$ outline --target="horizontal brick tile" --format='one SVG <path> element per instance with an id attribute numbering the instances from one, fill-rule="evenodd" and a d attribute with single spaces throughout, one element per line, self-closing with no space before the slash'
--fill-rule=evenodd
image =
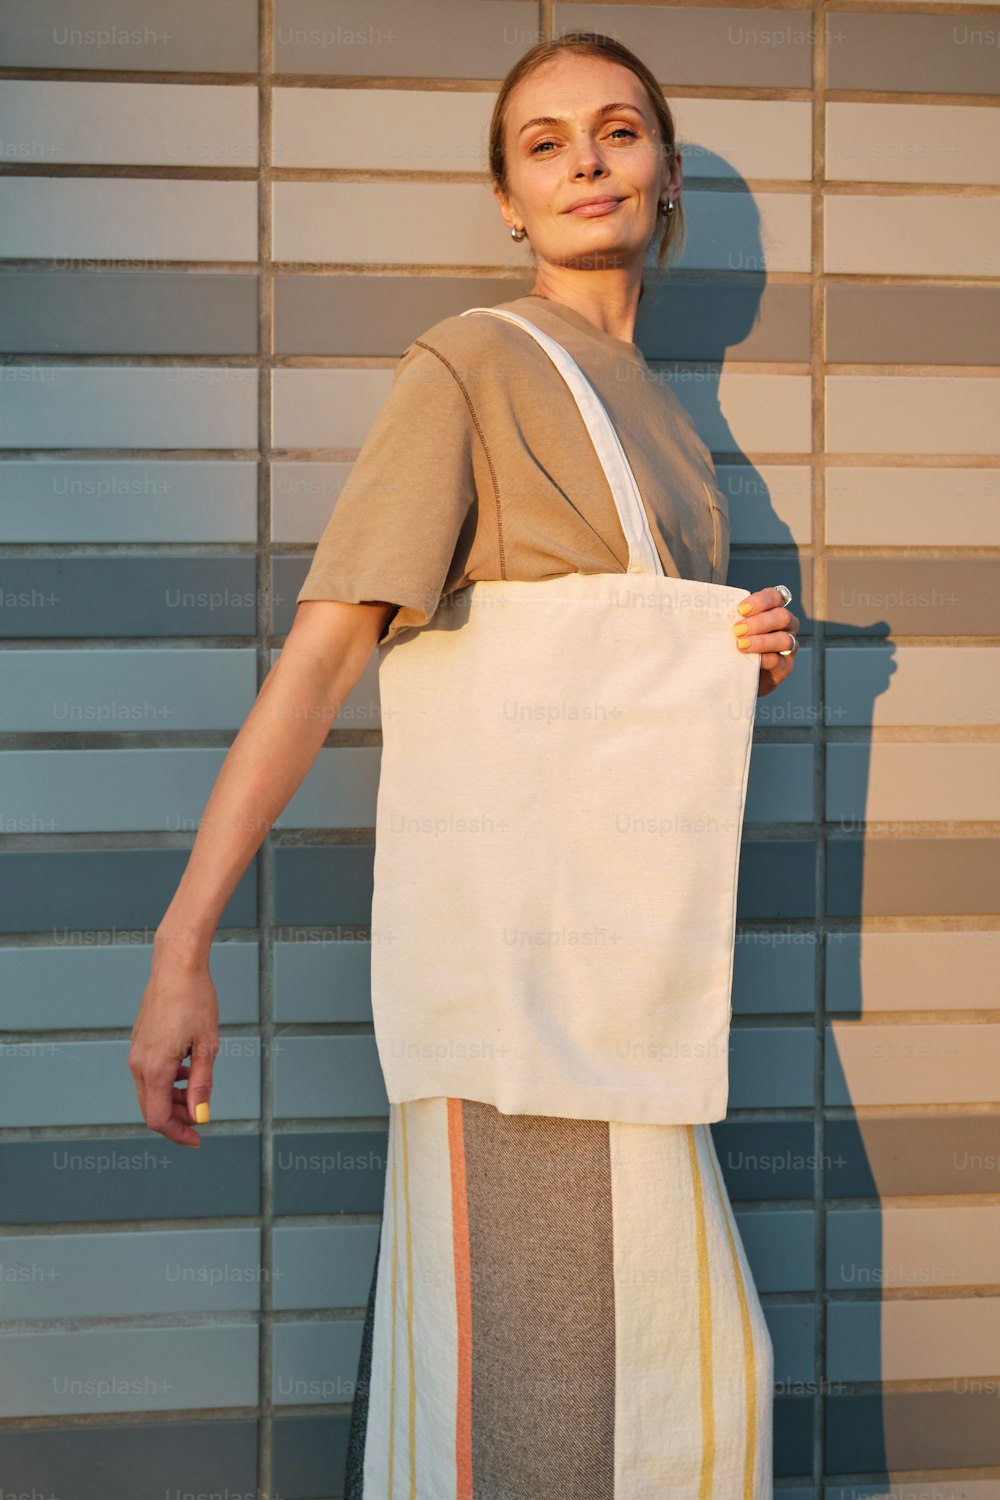
<path id="1" fill-rule="evenodd" d="M 382 1213 L 387 1156 L 387 1131 L 342 1129 L 310 1132 L 275 1131 L 273 1138 L 274 1213 L 278 1215 L 322 1213 Z"/>
<path id="2" fill-rule="evenodd" d="M 21 259 L 70 259 L 83 262 L 82 270 L 104 272 L 126 270 L 137 261 L 139 270 L 159 271 L 174 261 L 256 261 L 258 253 L 258 185 L 248 181 L 73 177 L 10 177 L 0 178 L 0 255 Z M 5 90 L 13 85 L 0 82 L 0 110 L 6 106 Z M 73 153 L 68 141 L 60 148 L 62 160 Z M 114 84 L 106 87 L 126 93 L 132 85 Z M 59 83 L 51 87 L 71 90 L 82 86 Z"/>
<path id="3" fill-rule="evenodd" d="M 51 1234 L 0 1238 L 0 1257 L 7 1285 L 2 1298 L 6 1317 L 24 1320 L 142 1316 L 165 1313 L 256 1312 L 260 1306 L 261 1269 L 259 1228 L 245 1228 L 135 1232 L 112 1234 Z"/>
<path id="4" fill-rule="evenodd" d="M 256 633 L 258 606 L 264 602 L 258 592 L 256 561 L 252 556 L 185 556 L 175 553 L 161 557 L 108 556 L 8 557 L 0 565 L 3 608 L 0 614 L 0 637 L 30 639 L 61 637 L 138 636 L 248 636 Z"/>
<path id="5" fill-rule="evenodd" d="M 35 459 L 5 461 L 2 470 L 5 501 L 0 533 L 4 542 L 143 542 L 257 542 L 257 464 L 252 461 Z"/>
<path id="6" fill-rule="evenodd" d="M 170 368 L 114 366 L 19 365 L 17 380 L 6 384 L 4 404 L 0 407 L 0 448 L 254 448 L 258 438 L 257 397 L 259 374 L 255 368 L 231 366 Z"/>
<path id="7" fill-rule="evenodd" d="M 388 1113 L 388 1102 L 374 1037 L 369 1035 L 319 1036 L 292 1035 L 281 1037 L 274 1073 L 274 1108 L 276 1116 L 286 1118 L 376 1116 Z"/>
<path id="8" fill-rule="evenodd" d="M 125 940 L 125 934 L 104 934 L 102 943 L 96 933 L 78 944 L 69 939 L 55 945 L 0 946 L 0 990 L 4 991 L 4 1029 L 38 1033 L 51 1029 L 94 1027 L 132 1027 L 152 967 L 152 942 Z M 257 1021 L 258 945 L 250 941 L 216 942 L 212 945 L 210 963 L 220 1005 L 220 1020 L 224 1025 Z"/>
<path id="9" fill-rule="evenodd" d="M 0 1459 L 6 1487 L 13 1493 L 38 1491 L 50 1500 L 162 1500 L 165 1491 L 252 1494 L 256 1490 L 258 1425 L 254 1420 L 73 1425 L 64 1427 L 34 1426 L 22 1430 L 10 1429 L 0 1433 Z"/>
<path id="10" fill-rule="evenodd" d="M 48 852 L 36 850 L 0 851 L 0 882 L 5 888 L 5 899 L 0 909 L 0 933 L 42 933 L 54 941 L 100 942 L 105 935 L 143 929 L 142 941 L 151 941 L 188 862 L 188 852 L 182 849 L 71 849 Z M 220 918 L 220 927 L 255 925 L 257 909 L 256 857 L 241 877 Z"/>
<path id="11" fill-rule="evenodd" d="M 260 1212 L 260 1139 L 256 1134 L 214 1135 L 207 1129 L 197 1150 L 179 1146 L 143 1126 L 141 1135 L 95 1138 L 9 1139 L 0 1143 L 0 1167 L 7 1190 L 0 1202 L 0 1222 L 8 1224 L 78 1223 L 252 1215 Z"/>
<path id="12" fill-rule="evenodd" d="M 70 69 L 74 68 L 214 72 L 255 72 L 257 64 L 257 10 L 252 0 L 219 0 L 210 16 L 196 0 L 171 0 L 169 7 L 153 8 L 138 15 L 127 0 L 108 0 L 95 10 L 83 10 L 71 0 L 33 0 L 31 7 L 13 7 L 0 26 L 0 38 L 6 66 Z"/>
<path id="13" fill-rule="evenodd" d="M 0 1333 L 0 1373 L 8 1393 L 4 1408 L 8 1417 L 162 1411 L 255 1406 L 258 1394 L 258 1329 L 255 1324 L 137 1328 L 76 1329 L 71 1332 Z"/>
<path id="14" fill-rule="evenodd" d="M 258 349 L 258 291 L 256 275 L 174 273 L 160 270 L 134 271 L 105 270 L 0 272 L 0 353 L 51 354 L 253 355 Z"/>

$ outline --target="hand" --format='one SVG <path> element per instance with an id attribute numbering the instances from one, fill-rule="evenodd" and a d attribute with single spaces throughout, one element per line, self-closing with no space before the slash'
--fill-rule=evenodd
<path id="1" fill-rule="evenodd" d="M 737 638 L 737 650 L 760 653 L 760 680 L 757 697 L 766 696 L 794 671 L 795 655 L 785 656 L 777 654 L 792 646 L 801 622 L 784 603 L 784 596 L 777 587 L 768 587 L 750 594 L 741 604 L 745 612 L 733 628 Z"/>
<path id="2" fill-rule="evenodd" d="M 207 1103 L 211 1092 L 213 1063 L 220 1047 L 217 993 L 206 963 L 190 964 L 154 948 L 152 970 L 132 1033 L 128 1063 L 134 1079 L 143 1116 L 150 1128 L 179 1144 L 198 1148 L 202 1137 L 192 1128 L 198 1103 Z M 176 1086 L 184 1080 L 186 1088 Z"/>

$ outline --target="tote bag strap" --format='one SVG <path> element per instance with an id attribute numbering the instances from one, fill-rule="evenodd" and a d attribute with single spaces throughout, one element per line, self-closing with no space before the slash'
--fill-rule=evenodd
<path id="1" fill-rule="evenodd" d="M 579 366 L 560 343 L 518 314 L 490 307 L 472 307 L 459 314 L 487 313 L 518 324 L 532 336 L 552 359 L 574 397 L 608 481 L 628 547 L 629 561 L 628 574 L 663 574 L 664 570 L 655 545 L 638 485 L 613 423 L 598 394 Z"/>

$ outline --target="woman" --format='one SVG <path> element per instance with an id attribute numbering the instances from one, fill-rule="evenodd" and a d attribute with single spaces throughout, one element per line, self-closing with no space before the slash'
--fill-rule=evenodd
<path id="1" fill-rule="evenodd" d="M 494 1500 L 759 1499 L 771 1495 L 771 1345 L 706 1123 L 656 1124 L 503 1112 L 481 1099 L 439 1096 L 391 1105 L 385 1214 L 365 1326 L 348 1457 L 347 1500 L 486 1496 Z M 404 351 L 385 402 L 316 551 L 290 635 L 217 779 L 182 882 L 157 931 L 152 971 L 134 1031 L 130 1062 L 147 1124 L 181 1144 L 200 1144 L 190 1120 L 205 1121 L 219 1024 L 207 952 L 222 910 L 263 836 L 306 775 L 334 715 L 379 644 L 429 624 L 442 600 L 476 579 L 535 579 L 624 572 L 630 557 L 596 452 L 582 438 L 571 400 L 536 343 L 500 317 L 444 318 Z M 502 84 L 491 124 L 490 163 L 496 201 L 515 239 L 529 238 L 537 271 L 533 293 L 503 304 L 561 343 L 601 396 L 636 476 L 664 572 L 721 584 L 728 559 L 726 512 L 708 452 L 670 390 L 652 375 L 632 339 L 646 250 L 661 225 L 660 262 L 677 238 L 681 169 L 670 112 L 650 71 L 620 43 L 579 32 L 530 50 Z M 798 624 L 781 585 L 750 594 L 732 646 L 759 656 L 759 696 L 771 692 L 792 670 Z"/>

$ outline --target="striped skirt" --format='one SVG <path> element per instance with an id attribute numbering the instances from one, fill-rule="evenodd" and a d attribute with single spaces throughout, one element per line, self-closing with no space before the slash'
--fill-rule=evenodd
<path id="1" fill-rule="evenodd" d="M 503 1114 L 487 1103 L 438 1096 L 391 1106 L 383 1220 L 364 1333 L 350 1434 L 345 1500 L 772 1500 L 773 1350 L 708 1125 L 652 1125 Z"/>

